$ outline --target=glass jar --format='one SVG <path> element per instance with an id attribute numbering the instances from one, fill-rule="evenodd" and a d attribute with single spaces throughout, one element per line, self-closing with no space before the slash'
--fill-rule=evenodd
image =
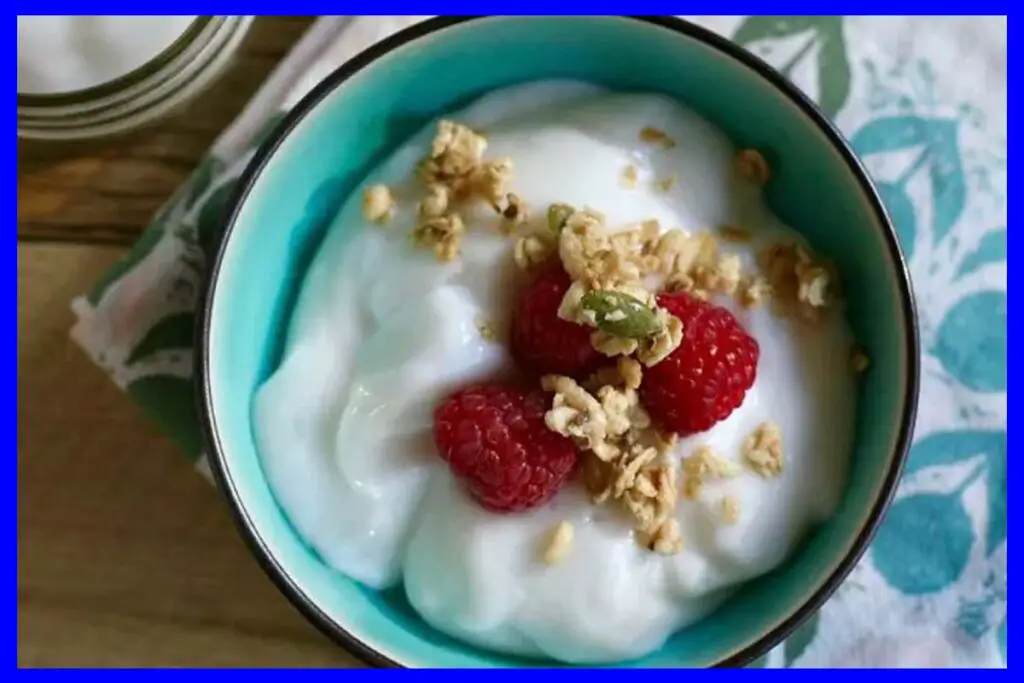
<path id="1" fill-rule="evenodd" d="M 252 23 L 252 16 L 202 16 L 196 18 L 171 45 L 144 64 L 123 75 L 96 86 L 74 91 L 50 94 L 18 94 L 17 117 L 19 137 L 40 140 L 71 140 L 93 138 L 123 133 L 155 121 L 181 106 L 205 90 L 222 74 L 237 52 Z"/>

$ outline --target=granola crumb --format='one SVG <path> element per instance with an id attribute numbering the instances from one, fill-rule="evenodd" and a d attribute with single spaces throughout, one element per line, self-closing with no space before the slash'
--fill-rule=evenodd
<path id="1" fill-rule="evenodd" d="M 571 548 L 574 538 L 574 527 L 570 522 L 563 520 L 555 525 L 549 533 L 542 555 L 542 559 L 545 564 L 552 566 L 557 564 L 564 560 Z"/>
<path id="2" fill-rule="evenodd" d="M 501 212 L 500 206 L 506 197 L 506 185 L 512 179 L 513 167 L 512 160 L 506 157 L 486 162 L 475 169 L 471 177 L 471 191 L 474 190 L 482 196 L 496 211 Z"/>
<path id="3" fill-rule="evenodd" d="M 480 163 L 487 145 L 485 138 L 466 126 L 449 120 L 441 120 L 438 124 L 437 132 L 431 146 L 430 156 L 422 163 L 421 171 L 428 182 L 449 184 L 470 174 Z"/>
<path id="4" fill-rule="evenodd" d="M 690 277 L 692 282 L 691 289 L 707 294 L 718 293 L 730 295 L 735 293 L 740 283 L 742 276 L 742 262 L 739 256 L 734 254 L 722 254 L 712 265 L 699 265 L 694 268 Z"/>
<path id="5" fill-rule="evenodd" d="M 718 232 L 723 241 L 738 244 L 743 244 L 750 243 L 753 239 L 753 234 L 748 230 L 744 228 L 729 224 L 719 226 Z"/>
<path id="6" fill-rule="evenodd" d="M 498 341 L 498 335 L 496 330 L 492 323 L 488 319 L 483 316 L 477 316 L 475 320 L 476 326 L 481 338 L 484 340 L 492 343 Z"/>
<path id="7" fill-rule="evenodd" d="M 597 445 L 605 441 L 608 434 L 608 418 L 600 402 L 572 379 L 564 376 L 549 375 L 541 378 L 541 386 L 546 391 L 555 393 L 551 408 L 545 415 L 545 422 L 549 429 L 574 440 L 581 449 L 594 450 Z"/>
<path id="8" fill-rule="evenodd" d="M 660 145 L 665 149 L 671 149 L 676 146 L 676 142 L 664 131 L 655 127 L 650 126 L 646 126 L 640 130 L 640 138 L 643 142 Z"/>
<path id="9" fill-rule="evenodd" d="M 678 522 L 674 519 L 670 519 L 656 530 L 651 536 L 650 545 L 650 549 L 659 554 L 667 556 L 676 554 L 682 550 L 683 546 L 683 540 L 680 533 Z"/>
<path id="10" fill-rule="evenodd" d="M 642 381 L 642 365 L 637 361 L 628 357 L 621 357 L 617 364 L 617 370 L 625 387 L 629 389 L 639 389 Z"/>
<path id="11" fill-rule="evenodd" d="M 829 282 L 829 273 L 824 267 L 802 263 L 797 263 L 796 272 L 798 283 L 797 299 L 800 303 L 805 304 L 813 308 L 824 308 L 828 304 L 827 293 Z"/>
<path id="12" fill-rule="evenodd" d="M 742 263 L 740 257 L 735 254 L 729 254 L 721 256 L 717 264 L 717 268 L 720 285 L 720 291 L 726 294 L 734 294 L 742 278 Z"/>
<path id="13" fill-rule="evenodd" d="M 661 331 L 637 349 L 637 359 L 647 367 L 651 367 L 659 363 L 666 358 L 679 347 L 682 341 L 684 332 L 682 322 L 663 309 L 659 308 L 657 313 L 662 323 Z"/>
<path id="14" fill-rule="evenodd" d="M 718 260 L 718 241 L 710 232 L 701 232 L 695 235 L 690 235 L 678 230 L 672 230 L 662 236 L 655 248 L 655 253 L 660 259 L 661 271 L 668 276 L 666 286 L 674 291 L 689 291 L 694 288 L 695 275 L 698 269 L 713 268 Z"/>
<path id="15" fill-rule="evenodd" d="M 659 219 L 648 219 L 640 222 L 639 233 L 640 246 L 646 251 L 652 251 L 661 235 L 661 225 Z"/>
<path id="16" fill-rule="evenodd" d="M 767 281 L 764 277 L 757 275 L 742 282 L 737 291 L 738 298 L 742 306 L 747 309 L 752 309 L 758 307 L 771 293 L 771 289 Z"/>
<path id="17" fill-rule="evenodd" d="M 851 350 L 850 359 L 850 365 L 855 373 L 860 374 L 864 373 L 870 367 L 870 359 L 862 349 L 858 345 L 854 345 Z"/>
<path id="18" fill-rule="evenodd" d="M 551 240 L 540 234 L 531 234 L 520 237 L 516 240 L 513 250 L 513 256 L 516 266 L 522 270 L 530 270 L 548 261 L 553 255 L 555 251 L 555 246 Z"/>
<path id="19" fill-rule="evenodd" d="M 726 495 L 721 500 L 721 512 L 723 521 L 727 524 L 734 524 L 739 520 L 740 510 L 739 502 L 734 496 Z"/>
<path id="20" fill-rule="evenodd" d="M 376 184 L 371 186 L 365 191 L 363 201 L 363 214 L 366 220 L 376 223 L 386 223 L 393 217 L 396 207 L 395 201 L 389 188 L 382 184 Z"/>
<path id="21" fill-rule="evenodd" d="M 448 215 L 430 219 L 420 224 L 412 233 L 413 242 L 421 246 L 431 248 L 439 261 L 446 262 L 453 260 L 460 252 L 462 238 L 465 232 L 465 226 L 459 214 L 453 213 Z"/>
<path id="22" fill-rule="evenodd" d="M 783 456 L 781 434 L 778 426 L 772 422 L 765 422 L 758 426 L 755 430 L 744 442 L 741 449 L 747 466 L 756 473 L 765 478 L 778 477 L 783 471 Z"/>
<path id="23" fill-rule="evenodd" d="M 694 279 L 690 275 L 682 273 L 674 273 L 667 278 L 664 284 L 664 290 L 671 293 L 680 292 L 694 293 L 696 287 Z"/>
<path id="24" fill-rule="evenodd" d="M 757 150 L 753 148 L 740 151 L 736 156 L 735 163 L 737 171 L 742 179 L 752 184 L 759 186 L 763 186 L 769 181 L 771 174 L 769 165 L 762 154 Z"/>
<path id="25" fill-rule="evenodd" d="M 638 170 L 636 166 L 632 164 L 628 164 L 622 172 L 622 184 L 628 188 L 635 188 L 638 182 Z"/>
<path id="26" fill-rule="evenodd" d="M 636 352 L 639 347 L 639 343 L 637 340 L 623 337 L 619 337 L 596 329 L 591 335 L 591 344 L 593 348 L 608 357 L 627 356 Z"/>
<path id="27" fill-rule="evenodd" d="M 665 193 L 671 190 L 677 180 L 674 174 L 665 178 L 658 180 L 653 183 L 656 190 Z"/>
<path id="28" fill-rule="evenodd" d="M 498 207 L 504 222 L 513 227 L 527 221 L 529 217 L 525 202 L 516 193 L 507 193 Z"/>
<path id="29" fill-rule="evenodd" d="M 773 244 L 759 254 L 760 265 L 768 280 L 778 314 L 795 316 L 811 322 L 819 321 L 822 310 L 830 306 L 833 300 L 833 279 L 828 267 L 815 259 L 807 249 L 798 244 Z"/>
<path id="30" fill-rule="evenodd" d="M 427 187 L 427 194 L 419 205 L 419 215 L 425 219 L 442 217 L 447 211 L 449 206 L 449 190 L 446 186 L 438 184 L 433 184 Z"/>
<path id="31" fill-rule="evenodd" d="M 616 366 L 603 366 L 590 375 L 581 385 L 591 394 L 597 394 L 601 388 L 607 385 L 635 390 L 639 388 L 642 381 L 642 365 L 630 356 L 619 356 Z"/>
<path id="32" fill-rule="evenodd" d="M 683 473 L 684 477 L 683 490 L 683 497 L 688 500 L 698 500 L 707 479 L 719 479 L 735 477 L 740 471 L 737 465 L 723 458 L 717 454 L 709 446 L 700 446 L 691 455 L 683 460 Z"/>

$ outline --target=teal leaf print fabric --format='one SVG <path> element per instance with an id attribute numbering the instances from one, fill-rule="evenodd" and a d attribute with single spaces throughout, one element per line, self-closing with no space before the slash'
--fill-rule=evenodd
<path id="1" fill-rule="evenodd" d="M 923 343 L 922 401 L 917 434 L 903 482 L 869 552 L 809 630 L 799 629 L 769 661 L 769 666 L 1005 666 L 1006 498 L 1006 328 L 1005 21 L 964 25 L 948 19 L 885 18 L 751 17 L 735 26 L 733 37 L 770 61 L 816 99 L 824 111 L 835 118 L 872 175 L 896 227 L 918 295 Z M 798 72 L 794 65 L 807 58 L 795 36 L 823 44 L 830 35 L 842 35 L 852 76 L 834 60 L 820 58 L 813 68 Z M 983 32 L 992 45 L 977 45 L 978 54 L 939 54 L 914 38 L 919 31 L 946 37 L 950 46 L 967 30 Z M 838 109 L 823 82 L 836 81 L 850 94 Z"/>
<path id="2" fill-rule="evenodd" d="M 770 54 L 772 39 L 798 37 L 802 42 L 798 51 L 777 67 L 788 78 L 803 61 L 813 59 L 817 78 L 817 102 L 826 115 L 833 116 L 840 111 L 849 96 L 851 75 L 843 32 L 843 18 L 838 16 L 753 16 L 746 19 L 732 36 L 734 41 L 747 47 L 759 43 L 767 48 L 766 53 Z"/>
<path id="3" fill-rule="evenodd" d="M 974 251 L 961 261 L 957 274 L 957 279 L 971 274 L 988 264 L 998 264 L 1006 261 L 1007 255 L 1007 234 L 1006 227 L 1001 227 L 986 233 Z"/>
<path id="4" fill-rule="evenodd" d="M 815 100 L 845 134 L 871 174 L 895 224 L 917 293 L 922 341 L 922 394 L 917 431 L 906 470 L 889 512 L 870 549 L 832 598 L 777 648 L 751 664 L 751 668 L 820 667 L 1006 667 L 1006 471 L 1007 238 L 1006 199 L 1006 18 L 994 17 L 735 16 L 686 18 L 732 39 L 772 64 Z M 204 468 L 192 394 L 191 331 L 207 255 L 216 241 L 238 178 L 254 151 L 288 108 L 330 71 L 372 43 L 424 17 L 366 17 L 322 17 L 230 129 L 226 130 L 188 181 L 157 214 L 135 248 L 73 306 L 77 319 L 72 338 Z"/>
<path id="5" fill-rule="evenodd" d="M 1006 390 L 1007 321 L 1006 316 L 1007 297 L 1005 292 L 995 291 L 982 291 L 961 299 L 944 315 L 938 329 L 936 344 L 932 351 L 949 374 L 966 387 L 983 392 L 1000 392 Z"/>
<path id="6" fill-rule="evenodd" d="M 876 567 L 890 585 L 907 595 L 925 594 L 940 591 L 959 579 L 968 562 L 974 535 L 970 520 L 960 501 L 963 492 L 958 490 L 947 494 L 925 494 L 901 499 L 892 506 L 871 548 L 871 555 Z"/>
<path id="7" fill-rule="evenodd" d="M 886 184 L 896 193 L 905 192 L 904 187 L 910 178 L 926 169 L 931 186 L 933 202 L 932 210 L 933 220 L 931 235 L 935 241 L 941 240 L 953 227 L 963 211 L 966 191 L 957 140 L 958 124 L 956 120 L 931 120 L 916 116 L 897 116 L 875 120 L 858 130 L 851 141 L 854 148 L 861 156 L 910 149 L 916 150 L 914 160 L 895 182 Z M 903 240 L 904 246 L 913 247 L 912 241 Z"/>

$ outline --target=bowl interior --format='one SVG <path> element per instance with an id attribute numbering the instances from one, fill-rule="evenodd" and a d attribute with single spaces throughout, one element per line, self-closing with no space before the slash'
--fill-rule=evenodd
<path id="1" fill-rule="evenodd" d="M 577 78 L 625 91 L 656 91 L 673 96 L 721 127 L 738 146 L 763 149 L 775 173 L 766 190 L 777 214 L 838 263 L 849 300 L 849 320 L 873 363 L 860 388 L 857 441 L 847 491 L 834 518 L 816 530 L 792 559 L 770 575 L 746 585 L 714 615 L 674 636 L 658 653 L 624 666 L 704 667 L 730 659 L 735 664 L 759 654 L 813 595 L 816 602 L 886 495 L 903 454 L 906 423 L 911 421 L 913 313 L 899 257 L 870 193 L 823 129 L 789 96 L 754 69 L 714 45 L 665 25 L 628 18 L 504 17 L 434 24 L 434 30 L 407 44 L 386 43 L 374 49 L 379 59 L 352 74 L 364 56 L 333 77 L 309 98 L 309 114 L 291 119 L 295 125 L 253 178 L 224 243 L 207 314 L 206 401 L 229 490 L 256 537 L 297 598 L 387 658 L 408 666 L 530 666 L 538 664 L 465 646 L 428 628 L 409 608 L 400 589 L 383 593 L 368 590 L 327 568 L 292 529 L 265 482 L 252 436 L 250 400 L 278 363 L 293 300 L 308 265 L 334 212 L 372 166 L 433 118 L 498 87 L 545 78 Z"/>

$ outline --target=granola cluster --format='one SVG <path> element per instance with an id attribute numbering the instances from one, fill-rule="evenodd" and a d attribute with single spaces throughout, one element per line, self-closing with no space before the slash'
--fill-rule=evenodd
<path id="1" fill-rule="evenodd" d="M 824 310 L 835 302 L 833 284 L 835 280 L 826 264 L 817 260 L 804 246 L 791 244 L 775 244 L 759 253 L 759 265 L 764 273 L 774 301 L 776 313 L 812 322 L 818 321 Z"/>
<path id="2" fill-rule="evenodd" d="M 782 474 L 783 464 L 782 437 L 778 426 L 770 421 L 760 425 L 744 442 L 742 446 L 742 452 L 745 462 L 750 469 L 761 476 L 767 478 L 776 477 Z"/>
<path id="3" fill-rule="evenodd" d="M 450 261 L 458 256 L 467 227 L 459 210 L 473 201 L 484 201 L 499 215 L 502 230 L 509 232 L 517 225 L 527 220 L 526 206 L 518 196 L 506 190 L 513 173 L 512 160 L 504 157 L 488 160 L 484 159 L 487 143 L 485 138 L 465 125 L 443 119 L 439 124 L 429 153 L 419 166 L 419 176 L 425 187 L 425 194 L 418 206 L 416 226 L 411 235 L 414 244 L 431 250 L 440 262 Z M 364 195 L 364 216 L 371 222 L 386 222 L 394 214 L 395 204 L 386 185 L 373 185 Z"/>
<path id="4" fill-rule="evenodd" d="M 639 542 L 650 550 L 666 555 L 678 552 L 682 547 L 682 540 L 674 514 L 678 501 L 678 470 L 669 456 L 676 443 L 676 436 L 658 431 L 640 404 L 637 392 L 642 378 L 642 365 L 632 358 L 622 357 L 614 368 L 603 368 L 582 386 L 570 377 L 548 376 L 542 379 L 542 388 L 554 393 L 553 405 L 545 417 L 548 428 L 573 439 L 583 454 L 583 480 L 595 504 L 614 504 L 630 516 Z"/>
<path id="5" fill-rule="evenodd" d="M 460 211 L 472 201 L 485 201 L 498 215 L 500 232 L 515 239 L 511 254 L 518 268 L 529 271 L 557 257 L 572 282 L 558 309 L 559 318 L 592 328 L 590 343 L 600 353 L 617 361 L 581 382 L 564 375 L 543 376 L 541 386 L 554 396 L 545 417 L 546 428 L 572 439 L 582 454 L 582 479 L 596 505 L 615 505 L 630 518 L 639 543 L 655 552 L 669 556 L 684 547 L 675 513 L 680 501 L 699 501 L 707 482 L 738 477 L 745 468 L 764 478 L 779 477 L 783 469 L 782 436 L 774 422 L 761 423 L 743 443 L 737 463 L 702 445 L 678 462 L 672 457 L 678 437 L 657 428 L 641 404 L 638 392 L 645 370 L 658 364 L 678 348 L 686 331 L 679 320 L 657 305 L 657 291 L 684 291 L 697 298 L 732 297 L 746 309 L 771 302 L 773 312 L 811 323 L 839 299 L 832 270 L 799 244 L 773 244 L 758 253 L 756 272 L 745 272 L 741 257 L 722 249 L 720 244 L 748 244 L 755 240 L 750 231 L 734 224 L 692 234 L 679 229 L 664 230 L 657 220 L 648 220 L 612 231 L 601 212 L 560 203 L 548 206 L 545 225 L 518 232 L 531 218 L 525 200 L 508 190 L 514 166 L 509 158 L 485 159 L 487 139 L 465 125 L 442 119 L 418 174 L 426 190 L 418 205 L 412 240 L 445 262 L 457 258 L 467 228 Z M 393 217 L 398 206 L 388 187 L 374 184 L 364 194 L 363 210 L 366 220 L 383 225 Z M 568 521 L 556 523 L 545 539 L 539 556 L 548 565 L 562 561 L 573 544 L 574 529 Z M 748 148 L 737 155 L 734 168 L 743 181 L 760 186 L 771 179 L 771 169 L 761 152 Z M 674 139 L 655 127 L 644 127 L 638 135 L 643 142 L 668 150 L 677 146 Z M 718 501 L 721 522 L 732 525 L 740 518 L 740 502 L 728 494 Z M 622 184 L 631 189 L 639 184 L 639 169 L 631 164 L 620 170 Z M 498 335 L 489 321 L 477 319 L 477 328 L 483 340 L 498 341 Z M 870 363 L 862 350 L 852 349 L 849 364 L 862 373 Z M 652 181 L 655 188 L 667 193 L 677 180 L 674 176 Z"/>
<path id="6" fill-rule="evenodd" d="M 424 247 L 431 248 L 439 261 L 450 261 L 458 255 L 466 226 L 457 209 L 473 200 L 485 200 L 504 220 L 514 223 L 526 219 L 525 208 L 514 194 L 505 192 L 512 176 L 513 166 L 511 159 L 503 157 L 490 160 L 484 160 L 487 143 L 485 138 L 465 125 L 442 119 L 439 124 L 430 152 L 420 165 L 419 174 L 426 187 L 427 194 L 419 205 L 417 226 L 412 233 L 414 242 Z"/>
<path id="7" fill-rule="evenodd" d="M 681 462 L 683 479 L 682 492 L 684 500 L 696 501 L 701 498 L 705 484 L 710 481 L 729 479 L 739 476 L 743 470 L 738 463 L 723 457 L 707 445 L 697 448 Z M 740 452 L 747 469 L 764 478 L 773 478 L 781 475 L 784 463 L 781 432 L 775 423 L 765 422 L 758 426 L 743 442 Z M 740 513 L 740 502 L 734 495 L 726 495 L 720 500 L 721 520 L 728 525 L 738 521 Z"/>
<path id="8" fill-rule="evenodd" d="M 706 480 L 730 478 L 737 476 L 741 470 L 737 465 L 719 456 L 709 446 L 700 446 L 691 455 L 683 460 L 683 472 L 685 480 L 683 490 L 684 498 L 692 501 L 699 500 Z"/>
<path id="9" fill-rule="evenodd" d="M 568 207 L 558 228 L 557 252 L 563 267 L 573 281 L 563 299 L 558 314 L 561 319 L 593 327 L 591 342 L 595 349 L 609 357 L 636 355 L 645 366 L 655 365 L 674 351 L 681 343 L 683 332 L 681 322 L 656 305 L 655 294 L 645 285 L 644 278 L 658 271 L 659 260 L 655 253 L 659 242 L 660 225 L 655 221 L 648 221 L 612 234 L 606 228 L 604 215 L 590 209 L 576 210 Z"/>
<path id="10" fill-rule="evenodd" d="M 375 184 L 368 188 L 364 194 L 363 201 L 363 212 L 366 219 L 375 223 L 386 223 L 393 217 L 396 207 L 396 203 L 389 188 L 382 184 Z"/>

